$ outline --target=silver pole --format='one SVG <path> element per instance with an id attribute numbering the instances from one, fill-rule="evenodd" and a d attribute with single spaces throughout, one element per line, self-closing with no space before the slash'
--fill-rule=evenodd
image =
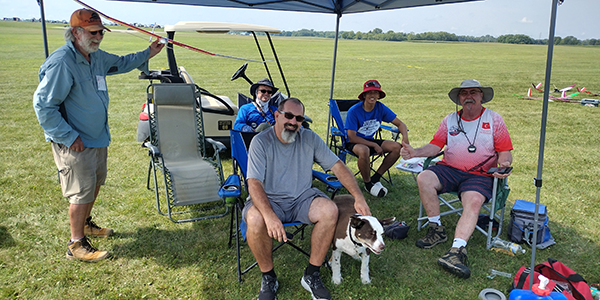
<path id="1" fill-rule="evenodd" d="M 542 176 L 546 129 L 548 109 L 550 83 L 551 75 L 555 29 L 558 0 L 552 0 L 552 5 L 548 46 L 546 70 L 543 99 L 543 108 L 542 115 L 538 162 L 537 175 L 534 179 L 534 184 L 536 187 L 536 196 L 534 218 L 533 240 L 530 269 L 531 271 L 530 275 L 529 288 L 531 290 L 533 284 L 534 278 L 535 257 L 536 253 L 538 222 L 539 217 L 538 213 L 542 183 Z"/>
<path id="2" fill-rule="evenodd" d="M 333 99 L 334 84 L 335 78 L 335 72 L 337 55 L 338 39 L 339 31 L 339 27 L 341 16 L 342 16 L 340 12 L 338 12 L 336 20 L 336 26 L 334 42 L 333 64 L 332 69 L 331 81 L 330 90 L 330 94 L 329 99 Z M 326 144 L 329 145 L 329 138 L 331 122 L 331 113 L 329 113 L 327 125 L 327 133 Z"/>

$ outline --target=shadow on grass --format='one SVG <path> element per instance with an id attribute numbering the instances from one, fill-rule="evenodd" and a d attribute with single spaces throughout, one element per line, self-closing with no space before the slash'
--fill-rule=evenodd
<path id="1" fill-rule="evenodd" d="M 8 228 L 4 226 L 0 226 L 0 248 L 8 248 L 16 245 L 16 243 L 8 231 Z"/>
<path id="2" fill-rule="evenodd" d="M 192 227 L 182 225 L 182 227 L 173 229 L 159 229 L 154 226 L 140 228 L 133 232 L 124 232 L 115 234 L 115 238 L 123 240 L 127 242 L 115 246 L 111 252 L 114 257 L 131 258 L 138 259 L 149 258 L 155 260 L 160 264 L 175 268 L 197 264 L 201 261 L 210 260 L 217 261 L 224 257 L 230 256 L 227 246 L 227 240 L 229 233 L 229 222 L 228 218 L 223 218 L 215 220 L 200 221 L 193 224 Z M 214 251 L 218 249 L 222 249 L 225 251 Z"/>

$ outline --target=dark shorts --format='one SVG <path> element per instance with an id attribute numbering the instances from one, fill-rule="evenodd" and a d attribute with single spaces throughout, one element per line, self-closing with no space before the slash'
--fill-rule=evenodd
<path id="1" fill-rule="evenodd" d="M 365 139 L 368 141 L 376 143 L 381 147 L 383 143 L 386 140 L 378 139 Z M 352 152 L 354 146 L 358 144 L 356 143 L 352 143 L 348 142 L 347 144 L 346 142 L 346 149 Z M 371 156 L 376 154 L 377 153 L 373 147 L 369 147 Z"/>
<path id="2" fill-rule="evenodd" d="M 480 175 L 472 174 L 449 166 L 437 164 L 426 169 L 435 173 L 442 186 L 442 190 L 439 191 L 438 194 L 453 192 L 457 192 L 460 198 L 461 193 L 465 191 L 475 191 L 485 196 L 487 202 L 491 199 L 493 186 L 493 177 L 489 177 Z"/>
<path id="3" fill-rule="evenodd" d="M 270 201 L 271 207 L 282 223 L 299 222 L 305 224 L 313 224 L 308 217 L 310 206 L 315 198 L 320 197 L 328 198 L 328 196 L 317 188 L 312 188 L 307 190 L 296 199 L 290 202 L 282 202 Z M 245 204 L 242 212 L 242 216 L 245 220 L 248 209 L 253 205 L 252 201 L 249 197 Z"/>

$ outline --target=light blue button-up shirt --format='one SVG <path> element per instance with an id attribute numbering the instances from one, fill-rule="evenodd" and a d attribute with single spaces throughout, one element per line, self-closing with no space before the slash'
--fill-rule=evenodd
<path id="1" fill-rule="evenodd" d="M 71 41 L 67 42 L 51 54 L 41 66 L 39 72 L 39 78 L 40 82 L 33 96 L 33 106 L 40 124 L 44 130 L 46 141 L 51 141 L 70 147 L 79 135 L 85 147 L 90 148 L 107 147 L 110 142 L 110 136 L 108 122 L 108 113 L 109 97 L 106 85 L 106 76 L 129 72 L 135 68 L 148 73 L 148 61 L 150 53 L 150 49 L 122 56 L 112 54 L 99 50 L 90 54 L 90 62 L 76 49 Z M 58 109 L 63 102 L 66 113 L 65 118 Z"/>

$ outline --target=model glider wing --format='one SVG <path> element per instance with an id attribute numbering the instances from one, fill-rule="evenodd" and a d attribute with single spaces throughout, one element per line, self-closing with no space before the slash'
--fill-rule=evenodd
<path id="1" fill-rule="evenodd" d="M 119 20 L 111 17 L 105 14 L 83 2 L 79 0 L 74 0 L 74 1 L 87 8 L 97 13 L 107 19 L 126 27 L 158 39 L 163 43 L 170 43 L 177 46 L 208 55 L 221 57 L 234 59 L 248 61 L 261 63 L 265 63 L 267 61 L 260 61 L 219 54 L 214 53 L 204 50 L 182 43 L 176 41 L 159 35 Z"/>

